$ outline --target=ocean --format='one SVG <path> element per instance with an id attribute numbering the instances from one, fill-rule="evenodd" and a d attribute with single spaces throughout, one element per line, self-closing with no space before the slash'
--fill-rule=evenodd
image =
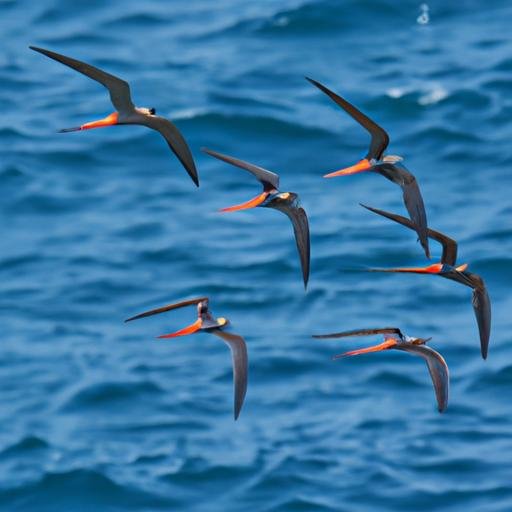
<path id="1" fill-rule="evenodd" d="M 504 0 L 445 2 L 362 0 L 202 0 L 85 2 L 0 0 L 0 213 L 1 217 L 0 510 L 8 512 L 133 511 L 362 512 L 512 510 L 512 315 L 512 172 L 512 4 Z M 392 139 L 387 153 L 400 155 L 421 186 L 430 226 L 459 241 L 459 261 L 484 278 L 492 301 L 492 327 L 488 361 L 481 359 L 470 289 L 444 279 L 420 275 L 368 273 L 367 268 L 428 265 L 415 233 L 359 207 L 359 202 L 406 216 L 399 187 L 371 173 L 325 180 L 322 175 L 355 163 L 367 153 L 369 134 L 303 77 L 313 77 L 349 100 L 386 129 Z M 197 164 L 201 185 L 198 190 L 158 133 L 136 125 L 62 134 L 57 130 L 103 117 L 113 111 L 105 88 L 78 73 L 28 49 L 33 44 L 91 63 L 130 82 L 134 102 L 174 121 L 188 141 Z M 231 360 L 226 346 L 208 333 L 161 341 L 154 337 L 180 328 L 196 319 L 193 307 L 126 324 L 122 320 L 144 310 L 196 296 L 208 296 L 213 314 L 229 318 L 233 331 L 245 337 L 249 352 L 249 385 L 241 416 L 234 422 Z M 278 172 L 282 191 L 297 192 L 309 217 L 311 233 L 311 277 L 305 293 L 291 224 L 284 214 L 264 208 L 226 214 L 217 210 L 258 196 L 262 186 L 249 174 L 200 153 L 202 145 Z M 433 337 L 429 345 L 446 357 L 452 383 L 447 412 L 439 415 L 427 367 L 421 359 L 394 350 L 334 361 L 333 354 L 380 342 L 380 337 L 317 340 L 311 334 L 394 325 L 410 336 Z M 434 263 L 442 251 L 431 241 Z"/>

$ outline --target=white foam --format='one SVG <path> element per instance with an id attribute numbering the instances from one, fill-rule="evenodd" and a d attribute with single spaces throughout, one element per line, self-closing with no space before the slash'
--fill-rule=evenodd
<path id="1" fill-rule="evenodd" d="M 429 91 L 418 99 L 418 103 L 421 105 L 428 105 L 437 103 L 444 99 L 448 96 L 448 91 L 443 87 L 439 85 L 436 85 Z"/>

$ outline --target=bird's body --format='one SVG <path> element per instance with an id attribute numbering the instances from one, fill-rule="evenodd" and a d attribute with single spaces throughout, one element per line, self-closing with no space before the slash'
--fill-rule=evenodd
<path id="1" fill-rule="evenodd" d="M 355 330 L 323 335 L 314 335 L 315 338 L 338 338 L 356 336 L 364 336 L 376 334 L 384 334 L 384 342 L 370 347 L 349 351 L 334 357 L 335 359 L 369 353 L 382 351 L 392 349 L 403 351 L 422 357 L 425 361 L 431 377 L 438 405 L 439 412 L 445 412 L 448 403 L 449 385 L 449 371 L 446 363 L 443 357 L 436 351 L 426 346 L 426 344 L 430 339 L 418 338 L 406 336 L 396 327 L 387 328 Z"/>
<path id="2" fill-rule="evenodd" d="M 415 176 L 407 170 L 401 162 L 404 158 L 394 155 L 383 155 L 389 143 L 389 137 L 386 131 L 376 123 L 343 98 L 315 80 L 308 78 L 306 79 L 331 98 L 336 104 L 342 108 L 355 120 L 371 134 L 371 140 L 369 150 L 365 158 L 350 167 L 330 173 L 324 176 L 328 178 L 349 175 L 364 172 L 373 172 L 379 174 L 401 187 L 403 194 L 403 201 L 416 230 L 418 237 L 427 257 L 430 257 L 427 233 L 427 218 L 423 199 Z"/>
<path id="3" fill-rule="evenodd" d="M 109 92 L 111 101 L 116 110 L 105 118 L 75 127 L 62 129 L 61 132 L 68 132 L 79 131 L 116 125 L 142 125 L 157 131 L 164 137 L 170 148 L 180 161 L 195 184 L 199 186 L 198 175 L 192 155 L 185 140 L 175 125 L 165 118 L 155 115 L 155 108 L 136 107 L 132 102 L 129 84 L 125 81 L 84 62 L 41 48 L 30 46 L 30 48 L 79 72 L 103 85 Z"/>
<path id="4" fill-rule="evenodd" d="M 443 251 L 440 262 L 424 267 L 397 268 L 387 269 L 371 269 L 371 271 L 399 273 L 412 273 L 436 275 L 459 283 L 473 289 L 472 303 L 478 326 L 482 358 L 487 359 L 491 325 L 491 302 L 484 281 L 480 276 L 467 270 L 468 264 L 457 265 L 457 242 L 444 234 L 429 228 L 427 232 L 428 237 L 442 243 Z M 395 221 L 413 230 L 414 226 L 410 220 L 402 216 L 363 205 L 366 209 Z"/>
<path id="5" fill-rule="evenodd" d="M 179 308 L 192 305 L 197 305 L 198 318 L 193 324 L 170 334 L 161 335 L 157 338 L 164 339 L 174 338 L 191 334 L 201 331 L 207 332 L 215 335 L 219 337 L 229 346 L 232 355 L 234 394 L 234 416 L 236 421 L 241 410 L 247 390 L 248 366 L 248 360 L 247 349 L 245 341 L 242 337 L 226 330 L 229 324 L 228 320 L 224 318 L 214 318 L 208 307 L 209 301 L 207 297 L 200 298 L 183 301 L 147 311 L 127 319 L 126 322 L 151 316 Z"/>
<path id="6" fill-rule="evenodd" d="M 276 209 L 286 214 L 292 222 L 297 248 L 299 254 L 301 265 L 304 285 L 306 288 L 309 277 L 310 257 L 310 246 L 309 225 L 307 215 L 300 203 L 299 196 L 294 192 L 279 192 L 279 176 L 272 172 L 244 161 L 204 148 L 204 152 L 216 158 L 243 169 L 249 172 L 258 179 L 263 186 L 263 191 L 259 196 L 244 203 L 230 207 L 221 209 L 221 211 L 226 212 L 242 210 L 257 207 L 264 207 Z"/>

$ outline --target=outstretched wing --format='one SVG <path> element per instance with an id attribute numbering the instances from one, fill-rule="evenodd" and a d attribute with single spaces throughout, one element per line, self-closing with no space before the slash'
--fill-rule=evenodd
<path id="1" fill-rule="evenodd" d="M 441 263 L 442 263 L 452 266 L 456 266 L 457 254 L 457 243 L 456 241 L 440 232 L 427 228 L 427 233 L 428 237 L 440 243 L 443 248 L 441 259 Z M 412 230 L 416 230 L 414 222 L 405 217 L 382 210 L 361 204 L 365 208 L 375 213 L 390 219 L 407 227 Z"/>
<path id="2" fill-rule="evenodd" d="M 481 354 L 484 360 L 487 358 L 491 324 L 491 305 L 489 296 L 483 281 L 480 277 L 482 285 L 473 289 L 472 303 L 477 321 L 478 325 L 481 349 Z"/>
<path id="3" fill-rule="evenodd" d="M 278 204 L 272 207 L 279 210 L 286 214 L 290 219 L 293 225 L 294 233 L 301 264 L 303 278 L 305 289 L 307 286 L 309 277 L 310 265 L 310 240 L 309 225 L 307 215 L 304 209 L 301 207 L 288 202 L 283 202 L 283 204 Z"/>
<path id="4" fill-rule="evenodd" d="M 121 79 L 115 76 L 105 72 L 93 66 L 75 59 L 47 50 L 33 46 L 30 46 L 29 48 L 57 61 L 95 80 L 108 89 L 112 103 L 118 112 L 131 113 L 135 108 L 131 100 L 130 88 L 128 83 Z"/>
<path id="5" fill-rule="evenodd" d="M 371 136 L 370 148 L 366 158 L 369 160 L 372 159 L 379 160 L 389 143 L 389 137 L 385 130 L 347 101 L 320 83 L 310 78 L 306 77 L 307 80 L 318 88 L 332 99 L 337 104 L 342 108 L 355 120 L 369 132 Z"/>
<path id="6" fill-rule="evenodd" d="M 438 352 L 424 345 L 400 344 L 393 348 L 418 355 L 425 360 L 431 377 L 438 405 L 439 412 L 443 412 L 447 409 L 449 389 L 449 371 L 446 363 L 443 357 Z"/>
<path id="7" fill-rule="evenodd" d="M 193 181 L 199 187 L 199 182 L 197 170 L 190 150 L 188 145 L 178 129 L 174 124 L 167 119 L 159 116 L 145 116 L 140 122 L 150 128 L 159 132 L 164 137 L 170 148 L 178 158 Z"/>
<path id="8" fill-rule="evenodd" d="M 385 327 L 387 328 L 366 329 L 362 329 L 346 331 L 341 332 L 337 333 L 318 335 L 313 335 L 312 338 L 340 338 L 345 337 L 364 336 L 376 334 L 397 334 L 401 339 L 405 339 L 400 329 L 392 327 Z"/>
<path id="9" fill-rule="evenodd" d="M 214 329 L 209 332 L 221 338 L 229 347 L 232 355 L 234 394 L 234 418 L 237 419 L 241 410 L 247 390 L 248 370 L 248 360 L 247 349 L 245 341 L 241 336 L 218 329 Z"/>
<path id="10" fill-rule="evenodd" d="M 172 310 L 184 307 L 202 302 L 206 302 L 206 306 L 208 303 L 208 297 L 201 297 L 167 305 L 162 307 L 150 310 L 126 319 L 125 322 L 127 322 L 138 319 L 158 314 Z"/>
<path id="11" fill-rule="evenodd" d="M 275 173 L 236 158 L 216 152 L 207 148 L 201 148 L 201 150 L 211 156 L 243 169 L 251 173 L 263 184 L 265 190 L 278 189 L 279 187 L 279 176 Z"/>

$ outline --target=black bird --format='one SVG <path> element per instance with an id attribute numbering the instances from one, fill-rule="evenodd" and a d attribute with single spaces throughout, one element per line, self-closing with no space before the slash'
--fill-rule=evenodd
<path id="1" fill-rule="evenodd" d="M 377 345 L 366 348 L 351 351 L 335 356 L 334 359 L 379 351 L 394 349 L 403 351 L 420 356 L 425 360 L 432 380 L 437 401 L 439 412 L 443 412 L 447 409 L 449 388 L 449 371 L 446 363 L 444 359 L 439 353 L 425 345 L 431 338 L 426 339 L 410 337 L 405 335 L 397 327 L 386 328 L 355 330 L 323 335 L 314 335 L 313 338 L 336 338 L 358 336 L 363 336 L 377 334 L 384 334 L 384 342 Z"/>
<path id="2" fill-rule="evenodd" d="M 36 47 L 30 45 L 31 49 L 57 61 L 95 80 L 108 89 L 111 101 L 116 111 L 101 120 L 90 122 L 77 127 L 62 129 L 61 132 L 67 132 L 84 130 L 114 125 L 133 124 L 140 124 L 157 131 L 164 137 L 170 148 L 180 161 L 195 184 L 199 187 L 199 180 L 193 157 L 185 140 L 175 125 L 165 118 L 155 115 L 155 108 L 138 108 L 132 103 L 129 84 L 123 80 L 86 63 L 62 55 L 51 51 Z"/>
<path id="3" fill-rule="evenodd" d="M 208 297 L 201 297 L 167 305 L 159 308 L 150 310 L 127 319 L 126 322 L 150 316 L 191 305 L 197 304 L 198 318 L 194 323 L 173 333 L 159 336 L 157 338 L 173 338 L 190 334 L 200 331 L 208 332 L 219 337 L 229 346 L 232 356 L 234 391 L 234 418 L 237 419 L 243 404 L 247 389 L 248 367 L 248 358 L 246 344 L 244 338 L 236 334 L 225 331 L 229 323 L 228 319 L 220 317 L 216 319 L 212 316 L 208 308 Z"/>
<path id="4" fill-rule="evenodd" d="M 455 281 L 473 289 L 472 302 L 478 326 L 482 358 L 487 359 L 491 325 L 491 302 L 484 281 L 479 275 L 467 271 L 468 264 L 457 265 L 457 242 L 444 234 L 429 228 L 427 232 L 428 237 L 442 244 L 443 250 L 440 262 L 426 267 L 399 268 L 387 269 L 371 269 L 371 271 L 386 272 L 416 273 L 437 275 Z M 367 206 L 361 205 L 366 209 L 395 221 L 413 230 L 415 229 L 414 224 L 408 219 L 402 216 Z"/>
<path id="5" fill-rule="evenodd" d="M 290 219 L 293 225 L 297 248 L 299 253 L 304 284 L 306 289 L 309 277 L 310 259 L 310 246 L 309 225 L 307 216 L 305 211 L 301 206 L 298 194 L 291 192 L 279 192 L 279 176 L 272 172 L 238 159 L 202 147 L 202 151 L 216 158 L 243 169 L 249 172 L 257 178 L 263 186 L 263 192 L 255 198 L 241 204 L 221 209 L 221 211 L 226 212 L 248 209 L 256 207 L 265 207 L 279 210 L 287 215 Z"/>
<path id="6" fill-rule="evenodd" d="M 430 254 L 427 233 L 427 219 L 423 199 L 416 178 L 400 162 L 404 159 L 399 156 L 383 154 L 389 143 L 389 137 L 386 131 L 347 101 L 317 81 L 306 77 L 307 80 L 327 95 L 338 105 L 342 108 L 355 120 L 370 133 L 371 137 L 370 147 L 367 156 L 354 165 L 328 174 L 324 176 L 328 178 L 345 175 L 354 174 L 366 171 L 380 174 L 402 188 L 404 204 L 413 222 L 421 244 L 427 257 L 430 258 Z"/>

